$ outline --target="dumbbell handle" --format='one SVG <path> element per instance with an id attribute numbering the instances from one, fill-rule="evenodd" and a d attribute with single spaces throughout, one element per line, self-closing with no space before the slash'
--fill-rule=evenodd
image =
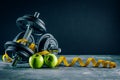
<path id="1" fill-rule="evenodd" d="M 24 39 L 28 40 L 31 35 L 33 31 L 33 29 L 31 27 L 29 23 L 25 26 L 27 26 L 27 29 L 23 37 L 23 39 Z M 41 13 L 35 12 L 34 17 L 38 18 L 40 14 Z"/>
<path id="2" fill-rule="evenodd" d="M 25 26 L 28 26 L 26 31 L 23 37 L 23 39 L 24 39 L 28 40 L 31 35 L 33 30 L 30 26 L 29 24 Z"/>
<path id="3" fill-rule="evenodd" d="M 20 58 L 19 55 L 16 55 L 13 61 L 12 62 L 11 66 L 14 67 L 16 66 L 18 61 L 19 61 Z"/>
<path id="4" fill-rule="evenodd" d="M 40 14 L 41 13 L 35 12 L 34 17 L 38 18 Z"/>

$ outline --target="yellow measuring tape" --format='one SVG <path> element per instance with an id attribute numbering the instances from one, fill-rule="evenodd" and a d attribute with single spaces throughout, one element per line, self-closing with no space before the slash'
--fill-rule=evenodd
<path id="1" fill-rule="evenodd" d="M 72 66 L 78 61 L 80 66 L 85 67 L 89 65 L 91 61 L 94 68 L 95 67 L 99 67 L 101 63 L 102 65 L 102 67 L 107 68 L 109 65 L 109 68 L 115 68 L 116 67 L 116 63 L 114 62 L 102 60 L 101 59 L 97 61 L 93 58 L 88 58 L 85 63 L 84 63 L 82 59 L 78 57 L 74 57 L 71 62 L 72 63 L 68 63 L 68 62 L 65 56 L 60 56 L 58 59 L 58 64 L 56 65 L 59 65 L 63 62 L 66 67 L 68 67 Z"/>
<path id="2" fill-rule="evenodd" d="M 2 60 L 5 62 L 12 62 L 12 58 L 7 55 L 9 54 L 6 53 L 2 56 Z M 15 42 L 19 43 L 25 43 L 29 42 L 25 39 L 20 39 Z M 29 46 L 30 49 L 34 51 L 35 49 L 35 44 L 33 43 L 32 42 Z"/>
<path id="3" fill-rule="evenodd" d="M 64 65 L 64 66 L 69 67 L 74 66 L 76 62 L 79 62 L 79 65 L 83 67 L 85 67 L 89 65 L 91 61 L 94 68 L 95 67 L 99 67 L 101 63 L 102 65 L 102 67 L 107 68 L 115 68 L 117 66 L 115 62 L 108 61 L 106 60 L 107 61 L 99 59 L 97 62 L 94 58 L 88 58 L 85 63 L 84 63 L 82 59 L 78 57 L 74 57 L 71 61 L 71 63 L 68 63 L 68 62 L 65 56 L 61 56 L 58 58 L 58 62 L 57 66 L 59 66 L 63 61 Z M 45 55 L 49 54 L 51 53 L 47 51 L 43 51 L 36 54 Z"/>
<path id="4" fill-rule="evenodd" d="M 10 58 L 6 52 L 2 57 L 3 62 L 12 62 L 12 58 L 11 57 Z"/>
<path id="5" fill-rule="evenodd" d="M 28 43 L 26 42 L 30 43 L 25 39 L 20 39 L 15 42 L 20 43 Z M 32 42 L 29 46 L 30 49 L 34 51 L 35 49 L 35 44 L 33 43 Z"/>
<path id="6" fill-rule="evenodd" d="M 62 63 L 64 63 L 64 66 L 69 67 L 74 66 L 76 62 L 79 62 L 79 65 L 82 67 L 86 67 L 92 62 L 93 67 L 99 67 L 101 63 L 102 65 L 102 67 L 107 68 L 115 68 L 117 66 L 115 62 L 108 61 L 106 60 L 107 61 L 99 59 L 97 62 L 94 58 L 88 58 L 85 63 L 84 63 L 82 59 L 78 57 L 74 57 L 71 61 L 71 63 L 68 62 L 65 56 L 61 56 L 58 58 L 58 62 L 57 66 L 58 66 Z M 6 52 L 3 56 L 7 58 L 2 60 L 6 62 L 12 62 L 12 58 L 10 58 L 7 54 Z M 51 53 L 46 50 L 44 50 L 44 51 L 36 53 L 36 54 L 45 55 L 46 55 Z"/>
<path id="7" fill-rule="evenodd" d="M 29 42 L 25 39 L 20 39 L 15 42 L 19 43 L 25 43 Z"/>

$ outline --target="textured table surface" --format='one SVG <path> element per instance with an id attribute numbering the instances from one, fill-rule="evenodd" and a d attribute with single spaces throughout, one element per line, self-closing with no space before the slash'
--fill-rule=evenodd
<path id="1" fill-rule="evenodd" d="M 86 59 L 90 57 L 94 57 L 97 61 L 99 59 L 115 61 L 117 63 L 117 67 L 112 69 L 106 68 L 96 68 L 92 67 L 92 64 L 91 64 L 87 67 L 80 67 L 77 62 L 73 67 L 65 67 L 62 65 L 52 69 L 51 68 L 47 68 L 35 69 L 30 68 L 28 64 L 21 64 L 16 67 L 18 68 L 12 68 L 9 63 L 5 63 L 0 60 L 0 80 L 120 80 L 120 56 L 118 55 L 119 56 L 105 55 L 64 55 L 66 56 L 68 61 L 70 61 L 73 57 L 77 57 L 76 56 L 81 58 L 85 61 Z"/>

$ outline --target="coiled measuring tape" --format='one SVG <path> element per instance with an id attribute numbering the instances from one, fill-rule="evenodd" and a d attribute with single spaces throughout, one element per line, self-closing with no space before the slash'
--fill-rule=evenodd
<path id="1" fill-rule="evenodd" d="M 35 44 L 34 43 L 30 43 L 25 39 L 20 39 L 15 42 L 20 43 L 25 43 L 26 45 L 26 43 L 30 44 L 29 47 L 30 49 L 34 51 L 35 49 Z"/>
<path id="2" fill-rule="evenodd" d="M 115 62 L 107 61 L 109 60 L 104 60 L 100 59 L 97 61 L 93 58 L 88 58 L 85 63 L 84 63 L 82 59 L 78 57 L 74 57 L 71 61 L 71 63 L 68 63 L 68 62 L 65 56 L 60 56 L 58 59 L 58 61 L 57 66 L 58 66 L 62 63 L 64 63 L 64 66 L 69 67 L 74 66 L 76 62 L 79 62 L 79 65 L 82 67 L 86 67 L 92 62 L 93 67 L 99 67 L 101 63 L 102 65 L 102 67 L 105 68 L 115 68 L 117 66 Z M 39 52 L 38 54 L 42 55 L 46 55 L 51 53 L 47 51 L 41 51 L 43 52 Z"/>
<path id="3" fill-rule="evenodd" d="M 82 59 L 78 57 L 74 57 L 71 61 L 71 63 L 68 63 L 68 62 L 65 56 L 60 56 L 58 59 L 58 61 L 57 66 L 58 66 L 62 63 L 64 63 L 64 66 L 69 67 L 74 66 L 76 62 L 79 62 L 79 65 L 82 67 L 87 67 L 90 63 L 91 61 L 94 68 L 95 67 L 99 67 L 101 63 L 102 65 L 102 67 L 105 68 L 114 68 L 118 65 L 114 62 L 112 62 L 107 60 L 103 60 L 99 59 L 97 62 L 94 58 L 89 58 L 85 61 L 87 62 L 85 64 Z M 50 51 L 49 53 L 46 49 L 45 51 L 39 52 L 36 54 L 45 55 L 50 54 Z M 9 58 L 9 57 L 7 54 L 8 60 Z M 9 62 L 9 60 L 7 61 Z"/>
<path id="4" fill-rule="evenodd" d="M 10 57 L 9 56 L 6 52 L 5 53 L 2 57 L 3 62 L 12 62 L 12 58 Z M 22 44 L 28 43 L 29 45 L 29 42 L 25 39 L 20 39 L 15 42 L 20 43 L 24 43 Z M 34 43 L 30 43 L 29 48 L 34 51 L 35 49 L 35 44 Z"/>

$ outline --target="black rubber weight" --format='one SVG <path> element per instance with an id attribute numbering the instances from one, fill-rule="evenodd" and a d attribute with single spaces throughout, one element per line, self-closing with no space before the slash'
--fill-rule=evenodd
<path id="1" fill-rule="evenodd" d="M 30 24 L 30 25 L 34 30 L 33 29 L 35 35 L 36 34 L 45 33 L 46 31 L 45 25 L 43 21 L 41 19 L 37 18 L 33 17 L 35 16 L 26 15 L 26 16 L 21 17 L 16 20 L 16 22 L 17 26 L 21 28 L 22 30 L 26 30 L 27 28 L 27 26 L 25 25 L 29 24 Z"/>
<path id="2" fill-rule="evenodd" d="M 57 49 L 58 48 L 58 43 L 56 39 L 51 34 L 48 33 L 43 35 L 43 36 L 41 36 L 41 37 L 38 44 L 38 52 L 42 51 L 42 50 L 49 50 L 49 47 L 51 43 L 49 43 L 50 40 L 53 40 L 55 43 L 54 46 L 57 47 L 55 49 Z M 48 43 L 47 43 L 48 42 Z"/>
<path id="3" fill-rule="evenodd" d="M 19 51 L 24 51 L 30 55 L 30 57 L 33 53 L 34 55 L 34 52 L 26 46 L 23 45 L 16 42 L 10 41 L 9 41 L 5 43 L 5 49 L 6 49 L 10 46 L 12 46 L 16 47 L 16 52 Z"/>

